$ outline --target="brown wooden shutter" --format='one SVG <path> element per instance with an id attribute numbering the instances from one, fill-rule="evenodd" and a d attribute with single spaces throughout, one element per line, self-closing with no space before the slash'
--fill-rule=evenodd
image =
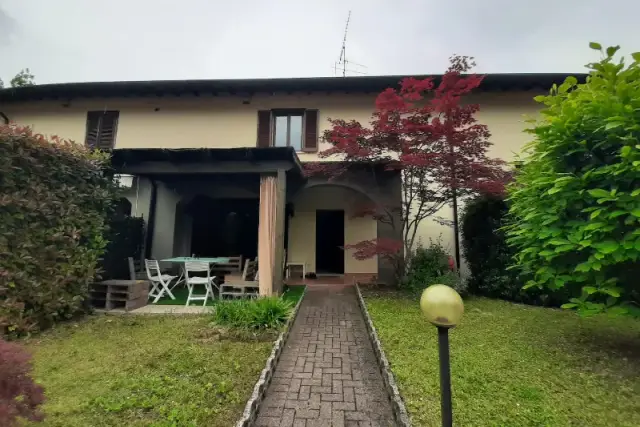
<path id="1" fill-rule="evenodd" d="M 114 148 L 117 131 L 117 126 L 119 115 L 119 111 L 92 111 L 87 113 L 87 121 L 85 145 L 91 148 L 97 148 L 103 150 L 110 150 Z"/>
<path id="2" fill-rule="evenodd" d="M 257 147 L 271 147 L 271 110 L 259 110 L 258 113 L 257 145 Z"/>
<path id="3" fill-rule="evenodd" d="M 88 112 L 87 115 L 86 133 L 85 140 L 85 146 L 96 149 L 99 135 L 100 118 L 101 112 Z"/>
<path id="4" fill-rule="evenodd" d="M 303 144 L 302 151 L 309 152 L 313 152 L 317 151 L 318 147 L 318 110 L 306 110 L 304 117 L 304 140 Z"/>
<path id="5" fill-rule="evenodd" d="M 119 115 L 119 111 L 105 111 L 101 118 L 100 129 L 100 133 L 98 143 L 98 147 L 102 150 L 110 150 L 114 148 L 117 131 L 117 126 Z"/>

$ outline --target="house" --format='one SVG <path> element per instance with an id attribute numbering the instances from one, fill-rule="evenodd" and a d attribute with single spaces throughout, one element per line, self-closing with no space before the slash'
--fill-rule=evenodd
<path id="1" fill-rule="evenodd" d="M 316 176 L 304 177 L 303 163 L 321 160 L 317 153 L 325 148 L 320 135 L 329 127 L 328 118 L 355 119 L 368 124 L 376 95 L 387 87 L 396 86 L 403 76 L 367 76 L 359 77 L 115 82 L 52 84 L 1 90 L 0 95 L 0 119 L 34 127 L 38 133 L 58 136 L 104 149 L 113 149 L 113 162 L 120 173 L 136 176 L 127 194 L 132 214 L 146 218 L 146 256 L 160 259 L 182 255 L 259 257 L 261 294 L 277 293 L 284 259 L 317 274 L 342 275 L 349 280 L 377 277 L 384 282 L 393 276 L 389 266 L 381 259 L 356 260 L 342 245 L 380 237 L 401 238 L 401 232 L 371 218 L 353 218 L 351 213 L 361 205 L 376 202 L 401 205 L 401 182 L 399 174 L 379 169 L 355 168 L 339 180 Z M 492 155 L 510 160 L 527 140 L 523 115 L 535 116 L 539 108 L 532 98 L 565 79 L 565 74 L 489 74 L 473 100 L 482 106 L 477 118 L 489 126 L 493 139 Z M 424 222 L 419 233 L 422 242 L 441 235 L 445 245 L 453 248 L 453 230 L 434 222 Z M 452 219 L 450 208 L 445 208 L 439 216 Z"/>

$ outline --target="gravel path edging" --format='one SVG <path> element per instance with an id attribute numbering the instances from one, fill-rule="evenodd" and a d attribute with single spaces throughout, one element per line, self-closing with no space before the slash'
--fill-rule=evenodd
<path id="1" fill-rule="evenodd" d="M 265 367 L 262 371 L 260 376 L 254 387 L 252 395 L 247 402 L 241 419 L 236 423 L 236 427 L 248 427 L 252 426 L 256 418 L 261 404 L 265 397 L 265 394 L 271 382 L 278 361 L 290 334 L 291 328 L 297 316 L 300 307 L 308 289 L 305 285 L 305 290 L 296 305 L 292 314 L 278 338 L 275 342 L 270 355 L 266 362 Z"/>
<path id="2" fill-rule="evenodd" d="M 382 375 L 385 388 L 390 398 L 394 415 L 399 426 L 403 427 L 407 427 L 411 426 L 411 422 L 403 400 L 398 388 L 387 358 L 383 350 L 382 345 L 379 339 L 358 284 L 355 285 L 359 304 L 365 320 L 367 330 L 372 343 L 377 362 Z"/>

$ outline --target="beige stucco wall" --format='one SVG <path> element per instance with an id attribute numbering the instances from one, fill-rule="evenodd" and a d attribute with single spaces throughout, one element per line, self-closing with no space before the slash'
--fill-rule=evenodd
<path id="1" fill-rule="evenodd" d="M 323 185 L 302 190 L 294 199 L 294 216 L 290 219 L 289 228 L 288 257 L 290 262 L 305 263 L 307 271 L 316 272 L 316 209 L 345 210 L 344 234 L 346 245 L 357 243 L 364 240 L 377 238 L 377 222 L 369 218 L 351 218 L 354 209 L 366 202 L 366 197 L 353 190 L 333 185 Z M 361 261 L 354 259 L 352 251 L 345 251 L 344 258 L 345 273 L 364 273 L 377 274 L 378 261 L 376 257 Z"/>
<path id="2" fill-rule="evenodd" d="M 44 101 L 25 104 L 1 106 L 0 111 L 4 111 L 13 122 L 33 127 L 37 132 L 47 135 L 55 135 L 83 143 L 85 138 L 86 112 L 96 110 L 120 110 L 115 148 L 202 148 L 255 147 L 257 136 L 257 110 L 281 108 L 306 108 L 319 110 L 319 133 L 330 127 L 328 118 L 349 117 L 368 123 L 374 100 L 374 95 L 311 94 L 271 96 L 264 94 L 250 98 L 234 97 L 210 97 L 131 99 L 74 100 L 64 107 L 62 102 Z M 300 153 L 301 161 L 317 159 L 316 154 Z M 251 100 L 247 106 L 241 102 Z M 320 144 L 321 151 L 327 144 Z"/>
<path id="3" fill-rule="evenodd" d="M 270 95 L 264 94 L 250 97 L 214 97 L 210 96 L 175 98 L 73 100 L 65 107 L 61 101 L 36 102 L 20 105 L 0 105 L 1 110 L 17 123 L 33 126 L 36 131 L 48 135 L 57 135 L 83 143 L 87 110 L 120 110 L 116 148 L 189 147 L 251 147 L 256 145 L 257 110 L 276 108 L 307 108 L 319 110 L 320 133 L 329 128 L 328 118 L 354 119 L 368 125 L 376 94 L 324 94 Z M 490 151 L 493 156 L 511 160 L 527 141 L 529 136 L 521 131 L 526 127 L 524 116 L 536 116 L 538 108 L 532 97 L 537 94 L 531 92 L 515 93 L 480 93 L 471 100 L 482 105 L 477 116 L 480 122 L 488 125 L 492 135 L 493 146 Z M 296 237 L 290 243 L 291 256 L 304 258 L 311 270 L 315 262 L 308 249 L 314 245 L 315 217 L 303 207 L 291 223 Z M 417 237 L 425 244 L 430 238 L 442 237 L 442 242 L 453 251 L 453 230 L 428 219 L 421 224 Z M 375 220 L 347 220 L 346 237 L 354 240 L 371 235 L 370 230 L 375 230 Z M 356 261 L 348 255 L 345 266 L 353 272 L 371 272 L 375 263 L 371 261 Z M 301 161 L 318 160 L 317 154 L 299 153 Z M 438 215 L 452 219 L 451 208 L 446 207 Z M 332 199 L 322 199 L 321 205 L 325 206 Z M 320 151 L 327 145 L 321 143 Z M 160 216 L 159 220 L 169 220 Z"/>

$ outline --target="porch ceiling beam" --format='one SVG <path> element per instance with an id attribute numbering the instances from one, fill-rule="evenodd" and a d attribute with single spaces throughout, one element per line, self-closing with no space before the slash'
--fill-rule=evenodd
<path id="1" fill-rule="evenodd" d="M 217 174 L 248 173 L 277 173 L 278 170 L 290 170 L 296 166 L 291 162 L 283 161 L 272 161 L 268 162 L 252 161 L 227 161 L 215 163 L 181 163 L 179 164 L 167 162 L 143 162 L 135 164 L 126 164 L 116 170 L 121 173 L 137 175 L 172 174 Z"/>

